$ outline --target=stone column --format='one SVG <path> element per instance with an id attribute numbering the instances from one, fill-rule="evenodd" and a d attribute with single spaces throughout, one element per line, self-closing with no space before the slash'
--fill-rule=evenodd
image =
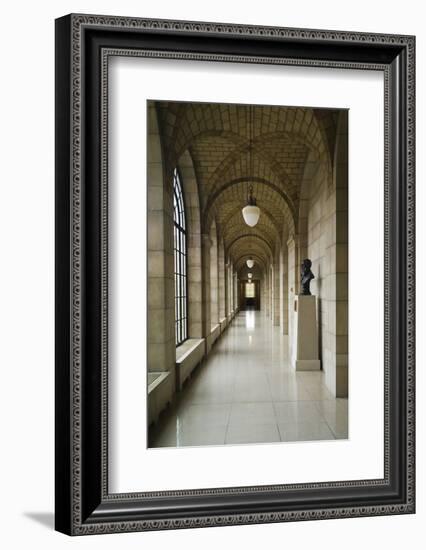
<path id="1" fill-rule="evenodd" d="M 189 238 L 190 245 L 188 249 L 188 314 L 188 333 L 190 338 L 202 338 L 202 282 L 201 249 L 201 241 L 199 233 L 195 238 Z"/>
<path id="2" fill-rule="evenodd" d="M 188 267 L 188 334 L 189 338 L 202 338 L 202 276 L 201 243 L 201 236 L 199 232 L 194 232 L 190 231 L 188 235 L 188 253 L 187 257 Z"/>
<path id="3" fill-rule="evenodd" d="M 279 256 L 276 255 L 274 263 L 273 277 L 274 293 L 273 312 L 273 316 L 272 321 L 274 326 L 280 326 L 280 273 Z"/>
<path id="4" fill-rule="evenodd" d="M 210 281 L 210 260 L 211 240 L 209 234 L 202 234 L 201 240 L 202 246 L 202 313 L 202 335 L 206 340 L 206 353 L 208 353 L 209 349 L 207 349 L 207 342 L 211 329 L 211 311 L 210 306 L 211 302 Z"/>
<path id="5" fill-rule="evenodd" d="M 218 275 L 219 287 L 219 320 L 220 320 L 226 317 L 225 300 L 225 264 L 223 243 L 222 240 L 219 245 L 218 266 L 219 271 Z"/>
<path id="6" fill-rule="evenodd" d="M 228 319 L 230 309 L 230 305 L 229 286 L 229 263 L 227 262 L 225 263 L 224 278 L 224 282 L 225 304 L 225 315 Z"/>
<path id="7" fill-rule="evenodd" d="M 288 260 L 288 256 L 287 247 L 285 244 L 280 251 L 280 326 L 282 334 L 288 334 L 288 266 L 287 268 Z"/>
<path id="8" fill-rule="evenodd" d="M 238 308 L 238 281 L 237 274 L 234 267 L 233 268 L 233 301 L 234 307 L 233 305 L 234 313 Z"/>
<path id="9" fill-rule="evenodd" d="M 233 285 L 232 281 L 233 281 L 234 266 L 230 262 L 229 269 L 229 299 L 230 297 L 229 304 L 229 313 L 232 313 L 234 310 L 234 292 Z"/>
<path id="10" fill-rule="evenodd" d="M 290 358 L 294 352 L 293 348 L 294 328 L 294 305 L 296 293 L 296 280 L 295 276 L 296 256 L 296 249 L 294 237 L 292 235 L 287 242 L 288 260 L 288 325 L 289 347 Z"/>
<path id="11" fill-rule="evenodd" d="M 269 318 L 270 310 L 270 281 L 269 270 L 269 266 L 267 265 L 265 269 L 264 275 L 265 295 L 265 314 L 267 318 Z"/>
<path id="12" fill-rule="evenodd" d="M 338 133 L 335 155 L 335 170 L 334 177 L 336 185 L 336 257 L 335 262 L 336 268 L 335 280 L 336 295 L 336 334 L 335 339 L 336 361 L 336 380 L 335 391 L 336 397 L 347 397 L 348 393 L 348 267 L 348 115 L 346 111 L 339 114 Z"/>
<path id="13" fill-rule="evenodd" d="M 218 324 L 219 320 L 219 305 L 218 301 L 219 296 L 218 279 L 218 256 L 217 239 L 215 238 L 210 240 L 212 241 L 210 252 L 210 312 L 211 328 Z"/>
<path id="14" fill-rule="evenodd" d="M 264 277 L 262 273 L 259 283 L 260 287 L 260 310 L 263 311 L 264 311 L 265 307 L 265 290 Z"/>
<path id="15" fill-rule="evenodd" d="M 150 105 L 148 115 L 148 232 L 147 237 L 148 259 L 148 314 L 149 318 L 147 350 L 148 360 L 148 371 L 152 372 L 165 371 L 174 371 L 175 365 L 174 270 L 173 231 L 173 209 L 171 175 L 165 176 L 155 107 Z"/>

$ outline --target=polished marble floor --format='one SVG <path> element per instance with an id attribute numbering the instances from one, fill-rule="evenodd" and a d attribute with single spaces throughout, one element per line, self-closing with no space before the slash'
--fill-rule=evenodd
<path id="1" fill-rule="evenodd" d="M 175 405 L 164 411 L 158 423 L 150 429 L 149 447 L 171 447 L 295 441 L 346 439 L 348 435 L 348 399 L 335 399 L 325 386 L 323 372 L 295 372 L 288 362 L 287 337 L 280 334 L 279 328 L 272 325 L 262 312 L 246 311 L 239 314 L 212 350 L 209 356 L 194 372 L 191 378 L 178 395 Z"/>

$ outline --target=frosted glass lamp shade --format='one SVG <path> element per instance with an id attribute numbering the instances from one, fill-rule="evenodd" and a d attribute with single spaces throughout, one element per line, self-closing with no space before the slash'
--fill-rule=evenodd
<path id="1" fill-rule="evenodd" d="M 252 279 L 252 273 L 248 273 L 248 279 Z"/>
<path id="2" fill-rule="evenodd" d="M 254 260 L 252 259 L 248 259 L 246 262 L 247 266 L 249 269 L 253 268 L 254 264 Z"/>
<path id="3" fill-rule="evenodd" d="M 245 206 L 242 210 L 243 217 L 245 222 L 248 226 L 253 227 L 257 224 L 260 216 L 260 208 L 255 205 L 250 205 L 250 204 Z"/>

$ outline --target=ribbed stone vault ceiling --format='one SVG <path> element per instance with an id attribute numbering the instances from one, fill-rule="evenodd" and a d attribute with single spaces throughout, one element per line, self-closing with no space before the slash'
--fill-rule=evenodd
<path id="1" fill-rule="evenodd" d="M 328 170 L 332 169 L 334 145 L 336 137 L 336 110 L 267 106 L 254 106 L 251 111 L 248 105 L 200 103 L 157 102 L 158 120 L 168 167 L 172 169 L 187 150 L 191 156 L 197 181 L 203 232 L 208 234 L 214 220 L 220 237 L 224 241 L 225 253 L 241 266 L 250 254 L 267 265 L 280 245 L 283 236 L 297 232 L 301 192 L 306 165 L 308 158 L 325 163 Z M 247 200 L 249 184 L 261 210 L 260 222 L 252 229 L 244 223 L 241 211 Z M 250 115 L 254 121 L 250 139 Z"/>

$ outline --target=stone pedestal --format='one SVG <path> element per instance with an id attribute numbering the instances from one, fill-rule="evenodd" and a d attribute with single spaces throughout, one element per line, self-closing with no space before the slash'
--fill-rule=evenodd
<path id="1" fill-rule="evenodd" d="M 294 330 L 292 346 L 292 356 L 291 360 L 293 368 L 297 370 L 321 370 L 318 349 L 318 334 L 316 312 L 316 296 L 308 296 L 300 295 L 295 297 L 294 306 Z"/>

